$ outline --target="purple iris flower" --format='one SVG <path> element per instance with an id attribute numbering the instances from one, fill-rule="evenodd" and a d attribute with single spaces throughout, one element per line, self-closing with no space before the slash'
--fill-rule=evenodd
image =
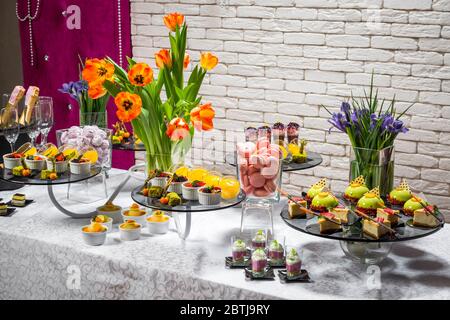
<path id="1" fill-rule="evenodd" d="M 349 103 L 347 102 L 342 102 L 341 106 L 341 110 L 345 115 L 349 115 L 350 113 L 350 109 L 351 107 Z"/>
<path id="2" fill-rule="evenodd" d="M 333 114 L 330 120 L 327 121 L 334 126 L 334 127 L 343 132 L 346 132 L 346 129 L 349 125 L 348 121 L 346 119 L 345 115 L 342 113 L 333 113 Z M 328 131 L 331 131 L 331 127 L 330 130 Z"/>
<path id="3" fill-rule="evenodd" d="M 379 119 L 378 118 L 376 114 L 374 113 L 373 112 L 370 116 L 371 121 L 370 126 L 371 129 L 375 128 L 375 126 L 376 126 Z"/>
<path id="4" fill-rule="evenodd" d="M 74 82 L 63 83 L 62 88 L 58 89 L 60 92 L 68 94 L 74 99 L 78 100 L 79 96 L 88 89 L 88 85 L 86 81 L 82 80 L 78 80 L 80 81 Z"/>
<path id="5" fill-rule="evenodd" d="M 394 133 L 398 133 L 400 132 L 405 133 L 409 131 L 409 129 L 405 127 L 403 121 L 399 120 L 394 120 L 392 124 L 388 129 L 390 132 Z"/>

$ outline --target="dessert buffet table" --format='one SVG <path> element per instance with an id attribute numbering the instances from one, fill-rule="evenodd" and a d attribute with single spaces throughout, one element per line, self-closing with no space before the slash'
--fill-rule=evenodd
<path id="1" fill-rule="evenodd" d="M 144 230 L 140 240 L 131 242 L 120 241 L 116 225 L 103 246 L 91 247 L 83 243 L 80 227 L 89 223 L 87 219 L 70 219 L 51 206 L 46 189 L 38 186 L 26 186 L 21 191 L 36 201 L 25 208 L 17 209 L 12 217 L 0 217 L 0 299 L 222 299 L 337 299 L 450 299 L 450 227 L 444 229 L 426 238 L 395 244 L 390 255 L 381 265 L 380 290 L 373 280 L 373 268 L 357 264 L 344 257 L 338 242 L 302 234 L 288 227 L 278 214 L 274 214 L 276 235 L 285 235 L 287 243 L 301 244 L 304 251 L 304 264 L 312 279 L 312 283 L 280 283 L 278 277 L 273 281 L 246 281 L 242 269 L 225 269 L 224 257 L 230 254 L 230 237 L 239 233 L 240 217 L 240 208 L 232 208 L 221 211 L 199 213 L 194 216 L 190 239 L 184 241 L 179 238 L 172 220 L 169 234 L 153 237 Z M 142 182 L 132 179 L 118 196 L 115 203 L 124 207 L 131 205 L 130 191 Z M 112 190 L 124 177 L 124 171 L 112 170 L 109 185 Z M 75 211 L 86 211 L 85 206 L 93 207 L 100 204 L 82 205 L 66 202 L 67 207 Z M 55 187 L 55 197 L 64 198 L 66 187 Z M 8 199 L 14 192 L 1 192 L 1 197 Z"/>

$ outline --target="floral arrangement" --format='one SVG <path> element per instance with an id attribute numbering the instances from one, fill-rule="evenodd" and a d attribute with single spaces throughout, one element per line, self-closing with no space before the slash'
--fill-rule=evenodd
<path id="1" fill-rule="evenodd" d="M 83 68 L 83 72 L 80 75 L 80 80 L 73 82 L 63 83 L 62 88 L 58 89 L 61 92 L 67 94 L 78 103 L 80 111 L 80 124 L 98 124 L 102 127 L 106 127 L 106 106 L 109 100 L 110 96 L 106 89 L 105 90 L 101 84 L 94 81 L 89 82 L 84 79 L 84 70 L 89 70 L 93 68 L 93 63 L 96 61 L 88 60 L 84 66 L 82 62 L 80 62 L 80 68 Z"/>
<path id="2" fill-rule="evenodd" d="M 155 169 L 168 170 L 175 161 L 182 161 L 192 143 L 192 138 L 195 130 L 209 130 L 213 128 L 214 109 L 210 103 L 200 104 L 201 100 L 198 93 L 206 72 L 214 68 L 218 62 L 218 58 L 210 52 L 201 53 L 200 64 L 193 67 L 186 84 L 184 80 L 184 73 L 190 62 L 190 58 L 186 51 L 187 26 L 182 15 L 175 12 L 164 16 L 163 20 L 169 31 L 170 49 L 162 49 L 155 54 L 156 65 L 159 70 L 157 79 L 154 78 L 153 69 L 145 63 L 138 63 L 132 59 L 128 58 L 128 67 L 126 71 L 109 58 L 87 60 L 82 75 L 90 87 L 95 87 L 101 84 L 114 98 L 117 109 L 116 114 L 120 121 L 131 122 L 134 133 L 139 136 L 146 148 L 147 165 L 149 169 Z M 166 99 L 162 101 L 161 92 L 164 86 Z"/>
<path id="3" fill-rule="evenodd" d="M 408 130 L 401 118 L 412 105 L 402 112 L 398 112 L 395 107 L 395 97 L 387 103 L 385 99 L 381 100 L 378 97 L 378 90 L 375 90 L 373 84 L 373 73 L 368 94 L 365 90 L 364 97 L 359 99 L 352 98 L 351 103 L 347 102 L 342 102 L 340 112 L 331 112 L 324 106 L 323 106 L 331 115 L 329 122 L 332 126 L 330 132 L 333 127 L 347 134 L 353 149 L 355 160 L 351 162 L 351 180 L 362 174 L 365 178 L 369 189 L 379 186 L 382 194 L 389 192 L 393 184 L 393 145 L 395 140 L 399 133 L 406 133 Z"/>

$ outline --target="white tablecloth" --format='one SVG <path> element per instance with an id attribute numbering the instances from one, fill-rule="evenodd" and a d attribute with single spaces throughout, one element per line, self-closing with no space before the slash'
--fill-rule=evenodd
<path id="1" fill-rule="evenodd" d="M 28 186 L 20 190 L 36 201 L 32 204 L 19 210 L 11 217 L 0 217 L 0 299 L 216 299 L 270 299 L 274 298 L 291 299 L 412 299 L 416 298 L 433 299 L 450 299 L 450 232 L 448 226 L 430 237 L 396 244 L 390 255 L 381 265 L 381 287 L 374 287 L 367 266 L 357 264 L 344 257 L 338 242 L 306 235 L 287 227 L 280 219 L 279 212 L 275 213 L 275 235 L 285 235 L 288 243 L 302 245 L 304 252 L 304 264 L 313 281 L 309 283 L 297 283 L 281 284 L 277 277 L 274 281 L 246 281 L 242 269 L 229 270 L 224 267 L 224 257 L 230 253 L 230 236 L 238 234 L 240 222 L 240 208 L 234 208 L 221 211 L 194 214 L 191 234 L 186 241 L 179 239 L 172 220 L 170 233 L 154 237 L 144 231 L 140 240 L 132 242 L 121 242 L 116 228 L 107 238 L 105 246 L 91 247 L 84 244 L 79 229 L 89 221 L 69 218 L 58 211 L 51 204 L 45 187 L 34 187 Z M 133 180 L 121 193 L 115 203 L 125 207 L 131 204 L 130 190 L 140 182 Z M 114 169 L 109 186 L 117 185 L 124 176 L 123 172 Z M 74 204 L 66 201 L 67 206 L 75 210 L 94 208 L 100 203 L 86 205 Z M 57 198 L 64 198 L 66 188 L 62 186 L 57 189 Z M 14 192 L 2 192 L 0 198 L 8 199 Z"/>

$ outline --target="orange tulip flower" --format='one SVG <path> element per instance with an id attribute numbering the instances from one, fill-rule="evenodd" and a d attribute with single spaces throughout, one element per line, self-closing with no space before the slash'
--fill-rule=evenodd
<path id="1" fill-rule="evenodd" d="M 142 101 L 139 95 L 126 92 L 121 92 L 117 94 L 114 100 L 116 105 L 118 109 L 116 113 L 118 119 L 125 122 L 129 122 L 135 118 L 141 113 Z"/>
<path id="2" fill-rule="evenodd" d="M 172 141 L 176 141 L 184 139 L 185 137 L 189 135 L 189 127 L 185 120 L 182 118 L 179 117 L 172 119 L 169 123 L 167 127 L 166 133 L 170 138 Z"/>
<path id="3" fill-rule="evenodd" d="M 190 62 L 190 58 L 189 54 L 186 53 L 184 57 L 184 59 L 183 64 L 185 70 L 188 66 Z"/>
<path id="4" fill-rule="evenodd" d="M 176 26 L 180 27 L 182 26 L 184 21 L 184 17 L 182 14 L 175 12 L 176 13 L 171 13 L 165 16 L 164 16 L 163 20 L 166 27 L 172 31 L 176 31 Z"/>
<path id="5" fill-rule="evenodd" d="M 90 86 L 96 86 L 93 84 L 102 84 L 106 80 L 113 81 L 114 69 L 114 65 L 104 59 L 99 59 L 95 58 L 93 59 L 87 59 L 85 63 L 84 69 L 82 71 L 82 78 L 89 83 Z"/>
<path id="6" fill-rule="evenodd" d="M 152 82 L 153 80 L 153 71 L 150 66 L 145 63 L 135 63 L 128 72 L 128 78 L 131 84 L 135 85 L 136 86 L 144 86 Z"/>
<path id="7" fill-rule="evenodd" d="M 208 71 L 212 69 L 218 64 L 218 57 L 209 52 L 205 52 L 207 53 L 201 53 L 200 63 L 201 67 Z"/>
<path id="8" fill-rule="evenodd" d="M 93 86 L 89 85 L 88 90 L 88 96 L 92 99 L 97 99 L 103 96 L 107 93 L 107 91 L 103 86 L 103 85 L 99 83 L 100 84 L 93 83 Z"/>
<path id="9" fill-rule="evenodd" d="M 215 115 L 215 111 L 213 107 L 212 108 L 211 103 L 207 103 L 199 106 L 192 109 L 190 113 L 190 118 L 192 123 L 196 129 L 200 131 L 201 130 L 207 131 L 213 129 L 213 121 L 212 121 Z"/>
<path id="10" fill-rule="evenodd" d="M 172 64 L 171 56 L 169 50 L 165 49 L 161 49 L 158 53 L 155 53 L 156 64 L 159 69 L 161 69 L 165 67 L 166 66 L 169 68 L 171 68 Z"/>

